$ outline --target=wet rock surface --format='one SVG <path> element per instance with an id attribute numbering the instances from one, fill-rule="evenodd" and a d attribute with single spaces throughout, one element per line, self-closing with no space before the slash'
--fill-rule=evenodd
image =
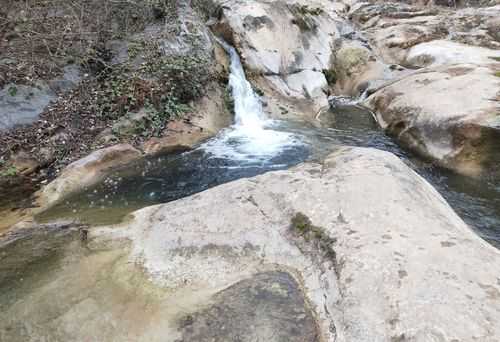
<path id="1" fill-rule="evenodd" d="M 63 171 L 60 176 L 41 190 L 37 195 L 37 201 L 42 210 L 54 205 L 70 195 L 82 190 L 101 181 L 113 170 L 119 167 L 123 167 L 140 158 L 142 154 L 139 150 L 128 144 L 119 144 L 110 147 L 95 151 L 86 157 L 79 160 L 69 165 Z"/>
<path id="2" fill-rule="evenodd" d="M 311 311 L 307 308 L 307 304 L 298 284 L 293 277 L 284 272 L 269 272 L 256 275 L 248 279 L 243 280 L 216 294 L 212 299 L 214 303 L 202 311 L 183 317 L 180 322 L 183 337 L 179 341 L 228 341 L 291 341 L 301 342 L 306 341 L 315 342 L 319 341 L 319 336 L 314 318 Z"/>

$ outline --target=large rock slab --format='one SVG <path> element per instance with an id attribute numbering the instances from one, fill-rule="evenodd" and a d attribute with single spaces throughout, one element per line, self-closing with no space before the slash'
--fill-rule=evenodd
<path id="1" fill-rule="evenodd" d="M 496 59 L 500 59 L 500 50 L 495 50 L 463 44 L 445 40 L 435 40 L 428 42 L 419 44 L 409 49 L 406 56 L 405 64 L 415 68 L 420 68 L 430 66 L 458 64 L 462 63 L 482 65 L 486 65 L 493 64 Z"/>
<path id="2" fill-rule="evenodd" d="M 157 286 L 166 287 L 173 296 L 187 290 L 213 294 L 213 307 L 193 312 L 179 328 L 187 339 L 204 336 L 218 337 L 222 340 L 245 327 L 239 322 L 221 323 L 234 300 L 246 292 L 246 282 L 256 274 L 285 271 L 296 279 L 314 312 L 319 328 L 320 339 L 335 341 L 474 341 L 497 341 L 500 337 L 500 277 L 493 271 L 500 268 L 500 253 L 473 233 L 431 186 L 392 154 L 371 149 L 344 148 L 328 157 L 322 164 L 305 164 L 288 171 L 279 171 L 223 185 L 185 199 L 140 210 L 134 214 L 134 219 L 120 228 L 102 228 L 101 233 L 128 237 L 132 242 L 132 260 L 141 264 Z M 254 319 L 246 310 L 252 311 L 258 307 L 233 304 L 240 308 L 232 314 L 250 323 Z M 304 341 L 316 341 L 311 335 L 305 335 Z M 220 304 L 228 292 L 230 297 Z"/>
<path id="3" fill-rule="evenodd" d="M 56 98 L 56 95 L 45 82 L 40 82 L 35 86 L 9 84 L 0 90 L 0 130 L 8 130 L 16 125 L 27 124 L 34 122 L 50 102 Z"/>
<path id="4" fill-rule="evenodd" d="M 349 16 L 373 50 L 380 63 L 390 64 L 390 71 L 382 74 L 373 73 L 362 77 L 362 81 L 369 84 L 367 94 L 372 95 L 364 103 L 376 112 L 380 125 L 417 153 L 442 165 L 464 174 L 476 176 L 496 170 L 494 166 L 499 160 L 496 152 L 500 144 L 498 128 L 500 83 L 500 43 L 496 36 L 496 24 L 500 15 L 500 6 L 477 8 L 447 9 L 440 7 L 425 7 L 413 6 L 399 2 L 373 2 L 359 1 L 351 6 Z M 362 85 L 355 78 L 351 80 L 358 89 Z"/>
<path id="5" fill-rule="evenodd" d="M 70 65 L 63 68 L 63 73 L 60 77 L 49 80 L 47 82 L 40 80 L 31 85 L 17 84 L 12 83 L 4 86 L 0 91 L 0 130 L 7 130 L 17 125 L 29 124 L 35 122 L 51 101 L 55 100 L 59 94 L 74 88 L 81 81 L 81 71 L 78 66 Z"/>
<path id="6" fill-rule="evenodd" d="M 475 64 L 455 64 L 426 69 L 384 87 L 367 99 L 366 104 L 376 112 L 378 121 L 381 126 L 414 150 L 427 157 L 437 160 L 443 165 L 469 175 L 479 175 L 485 170 L 491 170 L 498 159 L 497 154 L 499 143 L 500 105 L 499 101 L 500 89 L 500 79 L 489 66 L 479 66 Z"/>

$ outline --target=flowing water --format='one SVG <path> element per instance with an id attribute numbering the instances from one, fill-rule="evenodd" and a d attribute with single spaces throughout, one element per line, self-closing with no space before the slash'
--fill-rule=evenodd
<path id="1" fill-rule="evenodd" d="M 230 84 L 235 104 L 235 124 L 192 151 L 162 156 L 141 161 L 122 170 L 118 170 L 102 183 L 75 196 L 37 217 L 40 222 L 66 219 L 95 224 L 117 223 L 133 210 L 154 204 L 172 201 L 239 178 L 250 177 L 269 171 L 288 168 L 301 162 L 319 160 L 341 146 L 372 147 L 393 152 L 434 185 L 463 219 L 484 238 L 500 248 L 500 188 L 493 179 L 473 179 L 455 174 L 421 161 L 403 150 L 379 129 L 370 111 L 353 103 L 347 103 L 319 116 L 316 122 L 287 122 L 269 119 L 264 115 L 261 102 L 246 79 L 238 56 L 233 48 L 226 46 L 231 58 Z M 151 285 L 139 268 L 127 262 L 128 246 L 126 242 L 81 242 L 77 231 L 49 227 L 29 232 L 21 232 L 9 241 L 0 241 L 0 340 L 30 341 L 42 335 L 42 340 L 128 340 L 133 332 L 152 331 L 149 340 L 164 340 L 173 336 L 168 326 L 169 319 L 179 307 L 194 307 L 202 295 L 185 294 L 181 299 Z"/>
<path id="2" fill-rule="evenodd" d="M 218 135 L 192 151 L 147 159 L 116 172 L 99 185 L 74 196 L 65 202 L 42 214 L 37 219 L 43 222 L 59 219 L 71 219 L 93 224 L 107 224 L 119 222 L 127 214 L 136 209 L 151 205 L 175 200 L 239 178 L 250 177 L 269 171 L 285 169 L 307 160 L 319 160 L 340 146 L 372 147 L 394 153 L 434 185 L 463 219 L 484 238 L 500 248 L 500 188 L 492 178 L 476 179 L 465 177 L 421 161 L 402 149 L 380 130 L 370 111 L 356 104 L 347 102 L 320 116 L 316 123 L 271 120 L 264 114 L 260 100 L 247 80 L 237 52 L 232 47 L 224 45 L 231 58 L 229 85 L 234 99 L 235 124 L 222 131 Z"/>

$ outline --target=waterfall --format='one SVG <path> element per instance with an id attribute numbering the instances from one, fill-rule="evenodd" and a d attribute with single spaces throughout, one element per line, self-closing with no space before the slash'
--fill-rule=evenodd
<path id="1" fill-rule="evenodd" d="M 233 47 L 223 42 L 221 43 L 230 56 L 230 67 L 229 84 L 234 102 L 235 121 L 236 125 L 257 129 L 262 129 L 266 118 L 263 112 L 262 105 L 259 99 L 255 93 L 250 83 L 247 81 L 244 70 L 237 52 Z"/>
<path id="2" fill-rule="evenodd" d="M 200 147 L 215 157 L 252 162 L 262 162 L 271 159 L 287 149 L 302 143 L 295 135 L 273 129 L 276 125 L 276 121 L 268 118 L 264 113 L 261 101 L 246 78 L 243 66 L 236 49 L 223 41 L 219 41 L 230 57 L 230 65 L 229 86 L 234 103 L 235 124 L 224 130 L 215 138 L 204 144 Z"/>

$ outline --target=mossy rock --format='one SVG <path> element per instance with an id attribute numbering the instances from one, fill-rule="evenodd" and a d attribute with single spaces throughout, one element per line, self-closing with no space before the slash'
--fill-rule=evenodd
<path id="1" fill-rule="evenodd" d="M 346 76 L 350 76 L 357 73 L 360 69 L 368 63 L 370 57 L 370 53 L 366 48 L 358 47 L 345 47 L 340 49 L 336 56 L 335 66 L 338 73 Z"/>
<path id="2" fill-rule="evenodd" d="M 322 72 L 324 75 L 326 79 L 328 84 L 331 86 L 335 85 L 335 84 L 337 81 L 337 72 L 333 69 L 323 69 Z"/>
<path id="3" fill-rule="evenodd" d="M 322 227 L 315 226 L 312 222 L 309 217 L 304 214 L 298 211 L 291 219 L 290 229 L 294 234 L 298 234 L 306 242 L 313 245 L 320 252 L 326 257 L 332 259 L 336 264 L 336 253 L 333 248 L 333 246 L 336 241 L 336 239 L 329 236 Z"/>

